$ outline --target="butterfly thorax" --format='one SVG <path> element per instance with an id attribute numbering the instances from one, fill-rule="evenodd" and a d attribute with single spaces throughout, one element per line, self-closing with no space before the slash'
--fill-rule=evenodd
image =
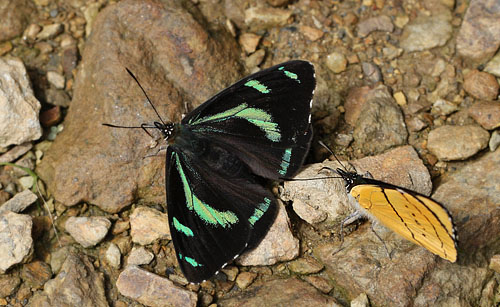
<path id="1" fill-rule="evenodd" d="M 168 140 L 171 148 L 193 161 L 197 161 L 201 165 L 205 164 L 210 169 L 215 170 L 228 177 L 236 177 L 248 167 L 237 157 L 237 156 L 227 149 L 217 143 L 212 139 L 207 139 L 201 135 L 192 132 L 189 125 L 177 124 L 173 127 L 173 132 Z"/>

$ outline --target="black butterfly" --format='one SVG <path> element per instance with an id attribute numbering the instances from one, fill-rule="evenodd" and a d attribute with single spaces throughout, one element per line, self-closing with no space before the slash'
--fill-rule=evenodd
<path id="1" fill-rule="evenodd" d="M 261 184 L 262 178 L 277 180 L 293 177 L 301 166 L 307 154 L 312 136 L 311 117 L 310 112 L 315 85 L 314 66 L 308 62 L 296 60 L 283 63 L 248 76 L 222 91 L 185 116 L 180 123 L 155 122 L 153 127 L 159 129 L 168 143 L 166 169 L 167 210 L 173 243 L 180 267 L 188 281 L 198 283 L 211 277 L 245 251 L 255 247 L 267 233 L 276 216 L 277 204 L 274 195 Z"/>

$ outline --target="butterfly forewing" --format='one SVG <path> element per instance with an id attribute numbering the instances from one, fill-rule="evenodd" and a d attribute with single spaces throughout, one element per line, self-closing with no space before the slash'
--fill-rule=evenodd
<path id="1" fill-rule="evenodd" d="M 263 177 L 273 179 L 292 177 L 302 164 L 309 147 L 310 141 L 312 136 L 310 111 L 315 85 L 314 67 L 309 63 L 302 61 L 290 61 L 259 72 L 243 79 L 218 94 L 195 110 L 183 119 L 182 123 L 190 127 L 193 132 L 197 134 L 210 136 L 211 140 L 232 151 L 249 166 L 252 172 Z"/>

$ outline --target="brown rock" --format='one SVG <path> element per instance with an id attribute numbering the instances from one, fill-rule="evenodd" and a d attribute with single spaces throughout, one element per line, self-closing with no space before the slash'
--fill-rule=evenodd
<path id="1" fill-rule="evenodd" d="M 56 106 L 44 111 L 40 114 L 40 120 L 41 124 L 45 127 L 50 127 L 55 125 L 59 123 L 62 118 L 61 110 L 59 106 Z"/>
<path id="2" fill-rule="evenodd" d="M 17 288 L 20 284 L 21 280 L 18 275 L 20 275 L 16 272 L 15 272 L 8 274 L 4 275 L 0 275 L 0 298 L 3 298 L 12 295 Z"/>
<path id="3" fill-rule="evenodd" d="M 500 3 L 495 0 L 477 0 L 470 3 L 461 25 L 460 30 L 456 39 L 457 51 L 461 56 L 475 63 L 479 64 L 487 62 L 496 52 L 500 45 L 500 24 L 498 21 L 500 18 Z"/>
<path id="4" fill-rule="evenodd" d="M 313 27 L 305 26 L 301 26 L 300 29 L 301 33 L 308 39 L 311 41 L 315 41 L 323 37 L 324 33 L 324 32 L 319 29 Z"/>
<path id="5" fill-rule="evenodd" d="M 239 40 L 240 46 L 241 44 L 243 48 L 247 54 L 251 54 L 251 53 L 255 52 L 261 38 L 261 36 L 251 33 L 244 33 L 240 35 Z"/>
<path id="6" fill-rule="evenodd" d="M 194 17 L 175 3 L 164 4 L 152 1 L 141 2 L 126 0 L 107 7 L 100 12 L 93 25 L 93 32 L 86 44 L 82 59 L 82 68 L 75 79 L 73 102 L 65 119 L 65 128 L 47 152 L 37 171 L 57 200 L 69 206 L 83 201 L 98 205 L 102 209 L 109 212 L 117 212 L 131 203 L 135 197 L 141 197 L 150 202 L 164 202 L 165 196 L 164 177 L 164 155 L 145 159 L 151 139 L 141 131 L 103 127 L 101 123 L 132 125 L 158 120 L 151 107 L 146 104 L 137 102 L 145 99 L 140 89 L 125 71 L 125 66 L 132 70 L 148 93 L 159 112 L 166 120 L 179 121 L 186 100 L 191 107 L 197 106 L 212 95 L 238 79 L 237 48 L 230 34 L 218 36 L 217 42 Z M 143 61 L 148 57 L 153 61 Z"/>
<path id="7" fill-rule="evenodd" d="M 485 129 L 490 130 L 500 127 L 500 102 L 490 101 L 479 101 L 470 107 L 468 111 L 470 116 Z"/>
<path id="8" fill-rule="evenodd" d="M 455 160 L 462 160 L 467 159 L 486 147 L 488 145 L 489 137 L 489 133 L 485 130 L 478 126 L 469 125 L 465 126 L 455 126 L 447 125 L 436 128 L 430 131 L 428 137 L 428 142 L 427 147 L 438 159 L 446 161 Z"/>
<path id="9" fill-rule="evenodd" d="M 237 276 L 236 281 L 236 283 L 240 289 L 245 289 L 254 281 L 257 276 L 257 274 L 252 272 L 242 272 Z"/>
<path id="10" fill-rule="evenodd" d="M 323 293 L 328 294 L 333 288 L 332 284 L 326 279 L 320 276 L 305 276 L 304 279 L 305 280 Z"/>
<path id="11" fill-rule="evenodd" d="M 13 48 L 13 46 L 11 42 L 9 41 L 1 43 L 0 44 L 0 56 L 2 56 L 6 54 L 12 50 Z"/>
<path id="12" fill-rule="evenodd" d="M 279 26 L 285 25 L 287 21 L 290 17 L 293 11 L 278 8 L 266 7 L 251 7 L 246 9 L 244 13 L 244 22 L 252 31 L 263 30 Z"/>
<path id="13" fill-rule="evenodd" d="M 392 32 L 394 29 L 394 25 L 393 25 L 390 17 L 384 15 L 380 16 L 374 17 L 359 22 L 358 27 L 358 37 L 364 37 L 374 31 Z"/>
<path id="14" fill-rule="evenodd" d="M 116 283 L 118 290 L 121 294 L 147 306 L 196 306 L 197 301 L 197 297 L 196 293 L 184 289 L 177 286 L 169 280 L 134 266 L 129 266 L 121 273 Z"/>
<path id="15" fill-rule="evenodd" d="M 45 283 L 52 277 L 52 272 L 50 266 L 46 263 L 42 261 L 36 261 L 23 265 L 20 275 L 26 285 L 30 287 L 31 289 L 36 290 L 42 288 Z"/>
<path id="16" fill-rule="evenodd" d="M 485 72 L 481 72 L 477 70 L 473 70 L 467 74 L 464 78 L 464 89 L 471 95 L 476 98 L 484 100 L 496 100 L 497 98 L 500 85 L 499 84 L 494 76 L 490 74 Z"/>
<path id="17" fill-rule="evenodd" d="M 322 265 L 317 261 L 312 258 L 300 258 L 288 263 L 288 268 L 293 272 L 300 274 L 309 274 L 316 273 L 322 270 L 323 269 L 323 265 Z"/>
<path id="18" fill-rule="evenodd" d="M 347 96 L 346 101 L 344 105 L 345 109 L 345 121 L 350 125 L 354 127 L 355 126 L 361 112 L 363 105 L 365 104 L 369 97 L 372 89 L 368 86 L 364 86 L 362 87 L 354 88 L 350 90 Z"/>
<path id="19" fill-rule="evenodd" d="M 133 242 L 143 245 L 146 245 L 150 244 L 157 239 L 171 239 L 168 218 L 167 214 L 161 212 L 155 209 L 141 206 L 136 208 L 130 217 L 131 236 Z"/>
<path id="20" fill-rule="evenodd" d="M 500 254 L 498 254 L 491 257 L 489 265 L 489 268 L 498 273 L 500 273 Z"/>
<path id="21" fill-rule="evenodd" d="M 0 8 L 0 14 L 2 22 L 0 24 L 0 42 L 8 40 L 21 35 L 33 16 L 33 12 L 36 11 L 32 1 L 26 0 L 20 0 L 18 1 L 9 1 L 3 2 Z"/>
<path id="22" fill-rule="evenodd" d="M 253 295 L 249 295 L 245 292 L 240 293 L 227 299 L 222 299 L 218 302 L 223 306 L 231 307 L 236 306 L 242 306 L 246 307 L 255 306 L 315 306 L 338 306 L 333 298 L 323 295 L 307 283 L 294 278 L 288 279 L 280 279 L 267 282 L 263 284 L 255 284 L 247 290 Z"/>

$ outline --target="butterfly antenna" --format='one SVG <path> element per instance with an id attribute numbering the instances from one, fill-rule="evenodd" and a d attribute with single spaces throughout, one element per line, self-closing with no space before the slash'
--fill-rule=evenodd
<path id="1" fill-rule="evenodd" d="M 330 148 L 329 146 L 328 146 L 320 140 L 321 141 L 318 141 L 320 145 L 321 145 L 331 153 L 331 155 L 333 155 L 338 163 L 343 167 L 343 169 L 347 171 L 347 169 L 344 165 L 338 158 L 335 154 Z"/>
<path id="2" fill-rule="evenodd" d="M 135 81 L 138 85 L 147 99 L 147 100 L 152 107 L 155 112 L 163 125 L 166 125 L 166 123 L 164 122 L 156 108 L 152 102 L 144 89 L 141 85 L 138 80 L 132 72 L 127 68 L 125 68 L 126 70 Z"/>

